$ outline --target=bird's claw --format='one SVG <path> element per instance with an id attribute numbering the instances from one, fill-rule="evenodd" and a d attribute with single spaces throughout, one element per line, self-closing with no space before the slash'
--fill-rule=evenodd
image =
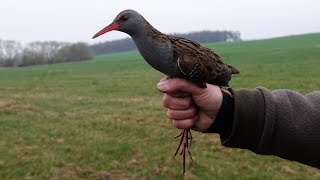
<path id="1" fill-rule="evenodd" d="M 181 146 L 183 145 L 183 147 L 180 152 L 180 155 L 183 155 L 183 175 L 185 172 L 185 164 L 186 150 L 188 154 L 192 163 L 193 167 L 195 167 L 195 163 L 192 157 L 191 152 L 192 137 L 191 132 L 189 129 L 184 129 L 179 135 L 174 138 L 176 138 L 181 137 L 179 143 L 179 144 L 173 156 L 174 157 L 176 156 L 179 151 Z"/>

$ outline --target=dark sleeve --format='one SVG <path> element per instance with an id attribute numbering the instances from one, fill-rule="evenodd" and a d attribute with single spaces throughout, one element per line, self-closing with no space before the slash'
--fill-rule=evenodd
<path id="1" fill-rule="evenodd" d="M 204 133 L 216 133 L 220 134 L 220 137 L 223 138 L 228 137 L 230 134 L 232 130 L 234 118 L 234 100 L 233 96 L 223 91 L 222 92 L 223 96 L 223 100 L 218 114 L 214 121 L 208 129 L 203 132 Z M 229 88 L 228 91 L 232 94 L 232 92 L 233 92 L 231 88 Z"/>
<path id="2" fill-rule="evenodd" d="M 287 159 L 297 161 L 315 167 L 320 168 L 320 92 L 314 92 L 304 96 L 293 91 L 285 90 L 270 91 L 264 88 L 259 88 L 252 90 L 243 90 L 233 91 L 234 97 L 234 118 L 231 133 L 227 136 L 220 136 L 223 145 L 229 147 L 247 149 L 259 154 L 274 155 Z"/>

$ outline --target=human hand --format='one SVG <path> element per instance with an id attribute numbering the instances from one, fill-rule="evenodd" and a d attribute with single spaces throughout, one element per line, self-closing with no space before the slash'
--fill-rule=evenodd
<path id="1" fill-rule="evenodd" d="M 173 120 L 173 124 L 176 128 L 181 129 L 191 129 L 202 132 L 208 129 L 214 121 L 216 117 L 219 112 L 223 99 L 223 95 L 220 87 L 211 84 L 207 84 L 207 88 L 200 88 L 188 81 L 184 79 L 176 78 L 172 78 L 164 77 L 157 85 L 157 87 L 160 92 L 165 93 L 163 99 L 163 106 L 168 109 L 167 114 L 168 117 Z"/>

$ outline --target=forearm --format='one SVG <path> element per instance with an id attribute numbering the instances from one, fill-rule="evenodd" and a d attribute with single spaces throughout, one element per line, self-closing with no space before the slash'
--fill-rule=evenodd
<path id="1" fill-rule="evenodd" d="M 272 92 L 264 88 L 260 88 L 253 90 L 244 90 L 234 91 L 234 117 L 231 130 L 228 135 L 220 133 L 221 141 L 224 146 L 237 148 L 248 149 L 259 154 L 265 154 L 274 155 L 291 160 L 295 160 L 316 167 L 320 167 L 320 92 L 316 92 L 303 96 L 295 92 L 284 90 L 280 90 Z"/>
<path id="2" fill-rule="evenodd" d="M 264 96 L 266 108 L 265 122 L 259 148 L 257 153 L 266 154 L 273 154 L 288 159 L 297 161 L 316 167 L 320 168 L 320 96 L 320 92 L 314 92 L 304 96 L 295 92 L 287 90 L 279 90 L 271 92 L 263 88 L 260 88 Z"/>

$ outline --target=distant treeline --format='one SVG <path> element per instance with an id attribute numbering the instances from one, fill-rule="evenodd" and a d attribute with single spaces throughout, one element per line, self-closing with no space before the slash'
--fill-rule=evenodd
<path id="1" fill-rule="evenodd" d="M 199 32 L 182 33 L 178 33 L 172 34 L 172 35 L 189 39 L 199 43 L 205 43 L 220 42 L 241 41 L 240 32 L 236 31 L 201 31 Z M 135 49 L 136 47 L 134 43 L 131 38 L 127 38 L 120 40 L 108 41 L 91 45 L 92 50 L 93 49 L 94 53 L 98 55 L 101 54 L 105 54 L 109 53 L 126 51 Z"/>
<path id="2" fill-rule="evenodd" d="M 0 40 L 0 67 L 7 67 L 26 66 L 40 64 L 50 64 L 74 61 L 80 61 L 92 59 L 96 55 L 117 52 L 132 50 L 136 48 L 134 43 L 131 38 L 127 38 L 121 40 L 109 41 L 102 43 L 95 44 L 90 46 L 88 44 L 79 42 L 80 43 L 68 43 L 53 41 L 46 41 L 42 42 L 38 41 L 27 44 L 28 45 L 22 46 L 20 42 L 9 40 Z M 241 41 L 240 32 L 234 31 L 203 31 L 199 32 L 193 32 L 184 34 L 180 33 L 172 34 L 172 35 L 186 38 L 201 43 L 218 42 Z"/>
<path id="3" fill-rule="evenodd" d="M 66 43 L 62 42 L 50 41 L 41 42 L 39 41 L 30 43 L 23 47 L 20 42 L 9 40 L 0 40 L 0 67 L 5 67 L 26 66 L 40 64 L 50 64 L 66 62 L 73 61 L 79 61 L 92 59 L 94 55 L 91 48 L 85 43 Z"/>

